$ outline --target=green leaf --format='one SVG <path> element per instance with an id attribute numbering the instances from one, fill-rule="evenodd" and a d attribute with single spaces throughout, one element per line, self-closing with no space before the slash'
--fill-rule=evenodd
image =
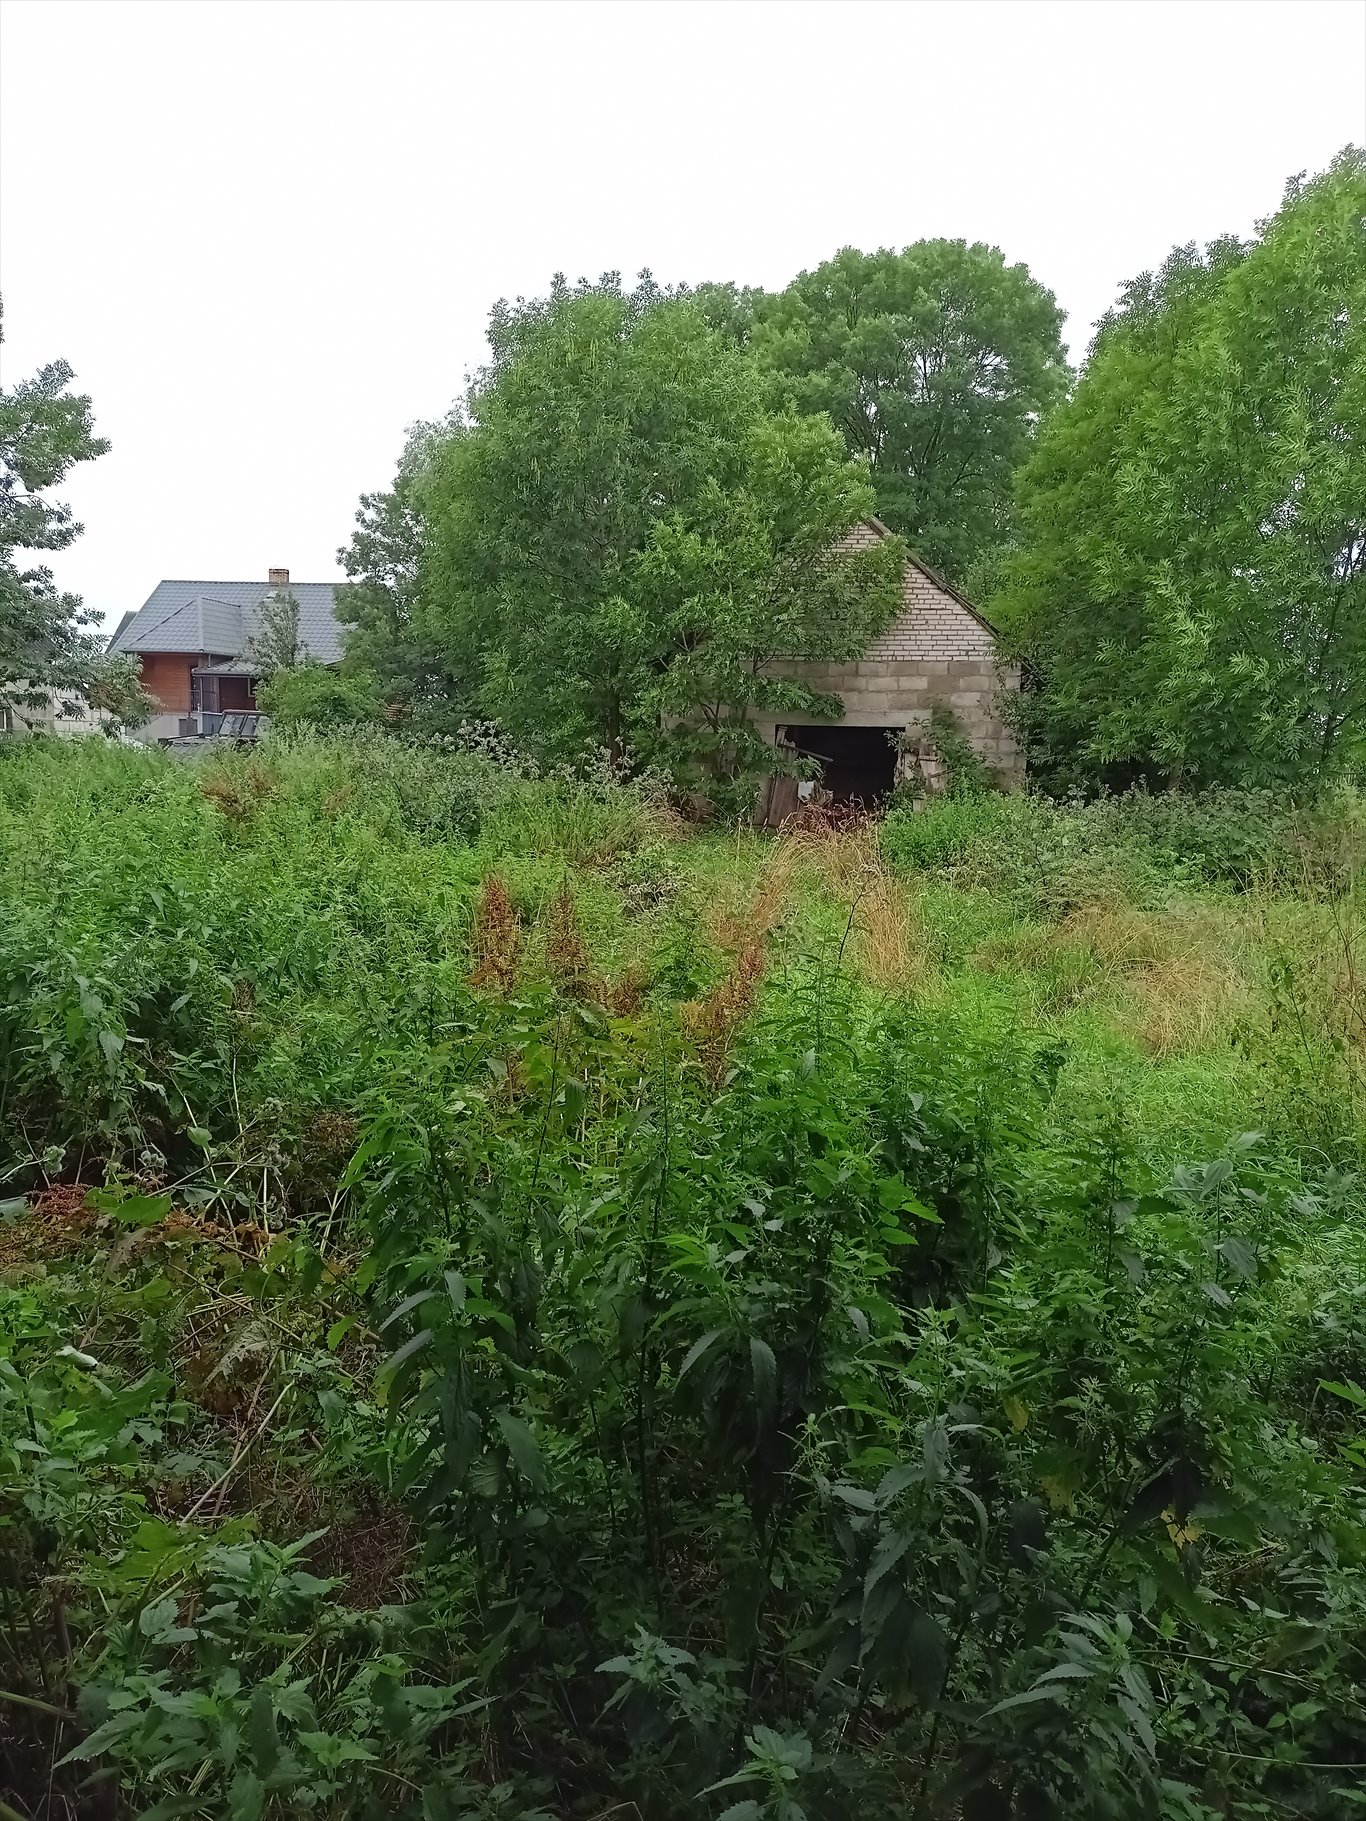
<path id="1" fill-rule="evenodd" d="M 1238 1277 L 1245 1280 L 1252 1280 L 1257 1276 L 1258 1264 L 1256 1253 L 1246 1241 L 1236 1237 L 1229 1237 L 1221 1241 L 1217 1249 Z"/>
<path id="2" fill-rule="evenodd" d="M 281 1749 L 276 1717 L 275 1699 L 276 1691 L 270 1684 L 262 1683 L 254 1690 L 250 1706 L 247 1733 L 256 1771 L 263 1778 L 268 1779 L 279 1761 Z"/>
<path id="3" fill-rule="evenodd" d="M 438 1292 L 430 1287 L 411 1294 L 396 1306 L 394 1310 L 380 1323 L 377 1332 L 382 1333 L 411 1312 L 436 1296 Z"/>
<path id="4" fill-rule="evenodd" d="M 777 1390 L 777 1363 L 771 1347 L 761 1339 L 753 1336 L 750 1341 L 750 1356 L 756 1404 L 766 1416 L 771 1416 L 776 1406 Z"/>
<path id="5" fill-rule="evenodd" d="M 263 1812 L 266 1792 L 262 1779 L 249 1769 L 243 1767 L 234 1778 L 228 1792 L 228 1809 L 229 1821 L 257 1821 Z"/>
<path id="6" fill-rule="evenodd" d="M 427 1344 L 433 1335 L 431 1329 L 423 1329 L 406 1342 L 384 1361 L 378 1370 L 376 1377 L 392 1377 L 401 1365 Z"/>
<path id="7" fill-rule="evenodd" d="M 168 1595 L 163 1598 L 144 1606 L 139 1615 L 139 1632 L 153 1642 L 166 1643 L 181 1642 L 195 1638 L 197 1634 L 193 1628 L 182 1627 L 178 1623 L 178 1603 L 174 1595 Z"/>
<path id="8" fill-rule="evenodd" d="M 1366 1392 L 1352 1380 L 1347 1383 L 1319 1380 L 1320 1388 L 1352 1404 L 1359 1409 L 1366 1409 Z"/>
<path id="9" fill-rule="evenodd" d="M 587 1103 L 587 1090 L 584 1083 L 574 1077 L 564 1082 L 561 1096 L 564 1112 L 564 1118 L 567 1125 L 577 1125 L 582 1119 Z"/>
<path id="10" fill-rule="evenodd" d="M 1006 1698 L 985 1711 L 985 1718 L 1046 1699 L 1061 1700 L 1063 1691 L 1056 1686 L 1041 1688 L 1037 1687 Z"/>
<path id="11" fill-rule="evenodd" d="M 725 1330 L 711 1330 L 699 1338 L 691 1347 L 681 1364 L 677 1377 L 679 1382 L 691 1368 L 703 1355 Z"/>
<path id="12" fill-rule="evenodd" d="M 522 1475 L 540 1492 L 546 1488 L 546 1477 L 541 1454 L 531 1430 L 525 1422 L 507 1408 L 495 1411 L 494 1416 L 514 1464 Z"/>
<path id="13" fill-rule="evenodd" d="M 154 1196 L 125 1196 L 110 1204 L 110 1210 L 121 1224 L 143 1228 L 158 1224 L 171 1212 L 172 1196 L 168 1192 Z"/>
<path id="14" fill-rule="evenodd" d="M 922 1449 L 926 1479 L 932 1483 L 943 1479 L 948 1471 L 950 1456 L 950 1440 L 946 1427 L 941 1420 L 926 1424 L 922 1437 Z"/>
<path id="15" fill-rule="evenodd" d="M 74 1745 L 58 1762 L 62 1765 L 74 1762 L 84 1762 L 101 1755 L 104 1751 L 144 1724 L 144 1712 L 137 1708 L 130 1708 L 111 1717 Z"/>
<path id="16" fill-rule="evenodd" d="M 927 1706 L 937 1700 L 942 1690 L 947 1667 L 948 1642 L 942 1626 L 935 1617 L 922 1609 L 917 1609 L 910 1622 L 907 1641 L 910 1660 L 910 1677 L 912 1688 L 921 1702 Z"/>
<path id="17" fill-rule="evenodd" d="M 875 1550 L 866 1575 L 864 1585 L 865 1597 L 902 1557 L 910 1546 L 911 1532 L 904 1530 L 897 1530 L 883 1537 Z"/>
<path id="18" fill-rule="evenodd" d="M 845 1482 L 834 1483 L 831 1489 L 835 1496 L 856 1509 L 871 1513 L 876 1508 L 878 1501 L 873 1493 L 861 1487 Z"/>
<path id="19" fill-rule="evenodd" d="M 876 1501 L 879 1506 L 888 1503 L 909 1486 L 923 1482 L 926 1477 L 925 1467 L 921 1464 L 906 1464 L 902 1463 L 888 1470 L 877 1488 Z"/>

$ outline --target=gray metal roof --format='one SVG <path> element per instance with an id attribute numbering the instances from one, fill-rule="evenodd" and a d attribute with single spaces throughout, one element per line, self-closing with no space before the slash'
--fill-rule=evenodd
<path id="1" fill-rule="evenodd" d="M 271 589 L 260 582 L 162 580 L 139 611 L 124 617 L 110 641 L 110 652 L 165 652 L 240 657 L 259 628 L 259 606 Z M 299 603 L 299 641 L 312 659 L 326 664 L 340 661 L 343 637 L 334 613 L 335 585 L 324 583 L 290 583 L 289 591 Z"/>

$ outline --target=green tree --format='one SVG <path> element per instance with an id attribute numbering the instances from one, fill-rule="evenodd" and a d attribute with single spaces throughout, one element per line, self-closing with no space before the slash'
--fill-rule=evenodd
<path id="1" fill-rule="evenodd" d="M 426 731 L 450 731 L 470 711 L 472 683 L 451 647 L 445 616 L 433 611 L 429 590 L 430 566 L 426 561 L 428 530 L 423 487 L 433 457 L 446 441 L 459 436 L 463 427 L 457 415 L 442 424 L 420 423 L 409 431 L 391 488 L 362 495 L 350 544 L 337 553 L 349 581 L 337 594 L 337 616 L 347 629 L 343 672 L 377 691 L 397 717 Z"/>
<path id="2" fill-rule="evenodd" d="M 445 607 L 445 644 L 454 668 L 477 680 L 478 704 L 534 751 L 570 754 L 590 744 L 656 746 L 661 710 L 683 718 L 704 699 L 719 703 L 722 671 L 735 680 L 742 648 L 752 665 L 828 586 L 812 553 L 825 554 L 873 503 L 866 481 L 825 428 L 769 418 L 761 375 L 730 339 L 712 330 L 695 301 L 659 290 L 647 276 L 629 293 L 610 274 L 596 285 L 555 283 L 549 298 L 496 307 L 490 330 L 492 361 L 469 392 L 466 427 L 434 451 L 420 489 L 426 521 L 423 588 Z M 848 567 L 880 584 L 872 561 Z M 719 658 L 726 638 L 737 656 Z"/>
<path id="3" fill-rule="evenodd" d="M 382 700 L 375 679 L 365 676 L 340 674 L 336 669 L 319 663 L 307 662 L 275 673 L 257 689 L 259 707 L 280 726 L 301 725 L 333 726 L 354 725 L 380 720 L 382 713 Z"/>
<path id="4" fill-rule="evenodd" d="M 257 665 L 257 674 L 266 681 L 298 666 L 301 659 L 300 634 L 300 610 L 297 598 L 290 589 L 271 589 L 259 606 L 257 629 L 247 642 L 247 656 Z"/>
<path id="5" fill-rule="evenodd" d="M 1066 391 L 1069 373 L 1061 340 L 1063 312 L 1023 265 L 1007 265 L 999 249 L 961 241 L 931 240 L 868 255 L 850 247 L 796 280 L 777 297 L 760 298 L 726 287 L 706 287 L 706 308 L 729 335 L 749 346 L 783 397 L 802 411 L 828 413 L 852 453 L 868 461 L 882 519 L 909 538 L 922 556 L 961 582 L 973 560 L 1005 539 L 1010 529 L 1012 476 L 1029 449 L 1039 422 Z"/>
<path id="6" fill-rule="evenodd" d="M 644 613 L 632 587 L 633 566 L 654 525 L 697 497 L 710 475 L 725 476 L 735 467 L 734 423 L 758 410 L 758 382 L 740 358 L 709 332 L 695 308 L 661 293 L 648 279 L 630 293 L 612 276 L 571 289 L 557 278 L 548 298 L 495 306 L 489 331 L 492 359 L 468 394 L 468 432 L 447 440 L 433 461 L 428 485 L 435 591 L 449 603 L 448 646 L 477 677 L 481 706 L 534 749 L 572 751 L 594 741 L 620 746 L 663 649 L 659 627 Z"/>
<path id="7" fill-rule="evenodd" d="M 38 708 L 57 691 L 79 696 L 127 725 L 146 720 L 150 707 L 133 660 L 108 657 L 78 596 L 59 590 L 48 566 L 24 561 L 24 555 L 66 549 L 82 531 L 67 505 L 48 496 L 74 465 L 105 454 L 109 442 L 94 435 L 91 399 L 69 391 L 74 372 L 65 361 L 56 361 L 11 389 L 0 389 L 0 710 Z"/>
<path id="8" fill-rule="evenodd" d="M 654 528 L 638 569 L 646 613 L 667 635 L 667 652 L 646 702 L 673 775 L 695 783 L 744 779 L 773 764 L 773 750 L 759 736 L 753 719 L 799 720 L 839 717 L 841 706 L 787 671 L 786 659 L 838 661 L 856 655 L 887 624 L 899 605 L 905 550 L 899 539 L 886 540 L 868 548 L 839 549 L 846 532 L 872 512 L 873 494 L 861 465 L 848 461 L 836 432 L 822 419 L 786 414 L 759 417 L 747 435 L 741 472 L 730 489 L 709 481 L 692 514 L 677 513 Z"/>
<path id="9" fill-rule="evenodd" d="M 1035 769 L 1059 782 L 1303 782 L 1360 760 L 1366 745 L 1366 156 L 1350 148 L 1319 178 L 1292 180 L 1279 213 L 1261 225 L 1257 240 L 1178 249 L 1159 272 L 1135 280 L 1099 331 L 1076 395 L 1052 420 L 1020 478 L 1021 544 L 995 607 L 1038 683 L 1028 703 Z"/>

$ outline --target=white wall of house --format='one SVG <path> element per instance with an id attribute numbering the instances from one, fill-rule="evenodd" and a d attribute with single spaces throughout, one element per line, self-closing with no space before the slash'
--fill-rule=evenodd
<path id="1" fill-rule="evenodd" d="M 43 732 L 63 737 L 78 737 L 102 732 L 110 719 L 105 711 L 92 708 L 80 697 L 69 691 L 48 692 L 45 702 L 39 707 L 14 705 L 6 709 L 0 707 L 0 732 L 19 734 Z"/>

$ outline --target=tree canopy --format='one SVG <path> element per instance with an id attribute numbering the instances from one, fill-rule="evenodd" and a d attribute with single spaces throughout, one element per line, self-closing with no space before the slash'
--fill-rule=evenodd
<path id="1" fill-rule="evenodd" d="M 1366 734 L 1366 158 L 1349 149 L 1319 178 L 1290 184 L 1282 208 L 1247 246 L 1230 240 L 1176 250 L 1159 272 L 1138 278 L 1100 328 L 1075 397 L 1054 415 L 1019 479 L 1021 546 L 994 607 L 1033 670 L 1033 765 L 1044 778 L 1253 783 L 1311 779 L 1362 757 Z"/>
<path id="2" fill-rule="evenodd" d="M 999 249 L 962 241 L 926 239 L 897 252 L 844 249 L 773 297 L 708 286 L 701 297 L 711 319 L 751 349 L 782 397 L 804 412 L 825 412 L 839 429 L 850 452 L 868 462 L 881 518 L 909 538 L 921 555 L 961 582 L 972 564 L 1009 535 L 1012 474 L 1029 449 L 1037 424 L 1066 391 L 1069 373 L 1061 338 L 1063 311 L 1023 264 L 1008 265 Z"/>
<path id="3" fill-rule="evenodd" d="M 610 274 L 596 284 L 555 282 L 548 297 L 497 306 L 490 327 L 491 362 L 474 380 L 459 420 L 423 439 L 392 495 L 367 498 L 347 561 L 361 584 L 350 599 L 360 643 L 387 684 L 401 685 L 418 649 L 438 652 L 465 705 L 494 718 L 536 752 L 564 756 L 596 744 L 656 753 L 663 742 L 677 761 L 725 775 L 743 766 L 751 749 L 748 710 L 809 702 L 810 692 L 770 675 L 774 658 L 853 650 L 895 609 L 895 550 L 836 554 L 838 542 L 874 505 L 866 474 L 826 423 L 768 407 L 762 375 L 688 296 L 662 291 L 647 276 L 631 291 Z"/>
<path id="4" fill-rule="evenodd" d="M 409 432 L 391 488 L 362 495 L 351 540 L 337 555 L 349 581 L 337 593 L 337 614 L 346 629 L 344 671 L 371 684 L 395 716 L 421 732 L 450 732 L 470 709 L 473 683 L 464 670 L 460 654 L 451 648 L 429 590 L 428 529 L 423 488 L 430 461 L 446 439 L 460 434 L 461 423 L 455 417 L 444 424 L 420 423 Z"/>
<path id="5" fill-rule="evenodd" d="M 68 506 L 49 495 L 74 466 L 107 452 L 109 442 L 94 435 L 91 398 L 69 391 L 74 372 L 65 361 L 55 361 L 11 389 L 0 389 L 0 708 L 38 708 L 54 691 L 78 695 L 126 722 L 145 718 L 146 707 L 133 662 L 107 658 L 78 597 L 57 587 L 50 567 L 25 561 L 26 553 L 45 553 L 67 548 L 82 531 Z"/>

